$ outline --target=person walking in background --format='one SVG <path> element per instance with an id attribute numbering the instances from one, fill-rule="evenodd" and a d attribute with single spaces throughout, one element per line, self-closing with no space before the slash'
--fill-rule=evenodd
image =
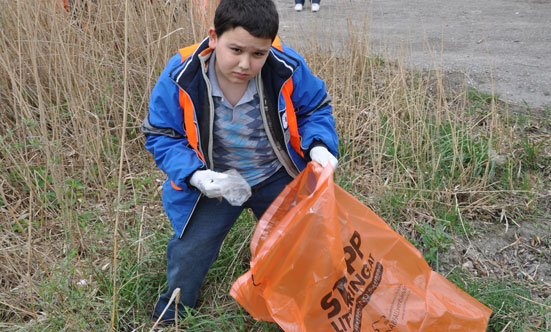
<path id="1" fill-rule="evenodd" d="M 320 8 L 320 0 L 311 0 L 311 11 L 314 12 L 318 12 Z M 304 0 L 295 0 L 295 10 L 298 12 L 302 11 L 304 7 Z"/>

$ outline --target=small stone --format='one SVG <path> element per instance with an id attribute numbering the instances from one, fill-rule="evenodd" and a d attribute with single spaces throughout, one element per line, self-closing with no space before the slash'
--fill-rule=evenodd
<path id="1" fill-rule="evenodd" d="M 462 264 L 462 266 L 463 269 L 468 269 L 472 270 L 474 267 L 472 262 L 470 261 L 468 261 Z"/>

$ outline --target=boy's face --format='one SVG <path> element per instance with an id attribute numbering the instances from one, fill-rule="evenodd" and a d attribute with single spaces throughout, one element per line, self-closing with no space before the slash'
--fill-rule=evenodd
<path id="1" fill-rule="evenodd" d="M 229 84 L 234 84 L 239 85 L 246 84 L 257 75 L 265 63 L 271 47 L 271 39 L 254 37 L 242 27 L 237 27 L 231 30 L 228 30 L 220 36 L 216 34 L 214 28 L 209 28 L 209 47 L 216 50 L 216 58 L 215 66 L 218 82 L 221 86 Z"/>

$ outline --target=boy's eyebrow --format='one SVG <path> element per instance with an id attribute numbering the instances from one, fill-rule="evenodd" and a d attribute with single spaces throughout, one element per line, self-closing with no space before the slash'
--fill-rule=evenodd
<path id="1" fill-rule="evenodd" d="M 231 43 L 227 46 L 234 48 L 242 48 L 240 49 L 248 48 L 244 46 L 236 43 Z M 270 48 L 266 48 L 260 47 L 262 48 L 254 48 L 255 51 L 268 52 Z"/>

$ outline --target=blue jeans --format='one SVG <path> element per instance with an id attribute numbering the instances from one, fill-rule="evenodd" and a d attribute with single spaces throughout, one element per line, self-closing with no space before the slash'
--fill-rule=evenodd
<path id="1" fill-rule="evenodd" d="M 202 195 L 181 239 L 175 233 L 169 241 L 167 248 L 167 273 L 168 291 L 160 296 L 153 314 L 154 319 L 158 318 L 169 301 L 174 289 L 181 288 L 180 303 L 190 307 L 195 306 L 200 288 L 209 269 L 217 258 L 223 241 L 244 208 L 250 208 L 259 219 L 272 202 L 292 179 L 286 172 L 282 166 L 276 173 L 266 180 L 252 188 L 252 194 L 248 201 L 241 206 L 232 206 L 225 200 L 211 199 Z M 161 320 L 173 320 L 176 314 L 173 302 Z M 180 315 L 185 311 L 179 306 Z"/>

